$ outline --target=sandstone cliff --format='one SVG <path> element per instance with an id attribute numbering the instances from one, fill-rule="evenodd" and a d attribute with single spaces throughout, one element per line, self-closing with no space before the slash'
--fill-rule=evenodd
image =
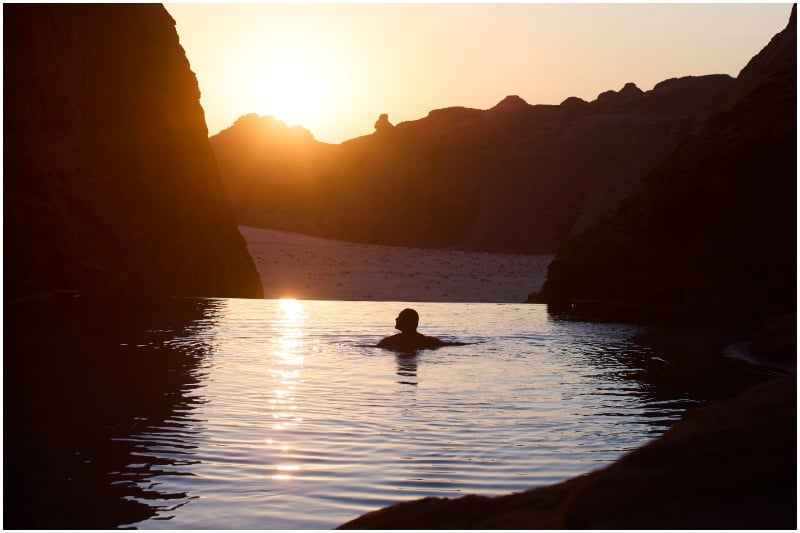
<path id="1" fill-rule="evenodd" d="M 701 124 L 733 85 L 733 79 L 723 74 L 667 80 L 646 93 L 629 83 L 619 91 L 604 92 L 593 103 L 571 98 L 559 105 L 530 105 L 517 96 L 509 96 L 489 110 L 450 108 L 432 111 L 423 119 L 380 128 L 375 133 L 336 145 L 322 145 L 309 134 L 275 126 L 274 119 L 248 116 L 211 139 L 225 184 L 233 199 L 239 222 L 372 243 L 535 253 L 553 252 L 570 235 L 592 224 L 616 206 L 619 199 L 639 186 L 642 177 Z"/>
<path id="2" fill-rule="evenodd" d="M 210 146 L 197 83 L 178 40 L 173 20 L 161 5 L 52 5 L 4 5 L 4 257 L 6 299 L 59 289 L 75 289 L 103 295 L 261 296 L 259 276 L 236 227 Z"/>
<path id="3" fill-rule="evenodd" d="M 796 6 L 788 25 L 742 70 L 732 91 L 701 131 L 686 141 L 646 177 L 643 189 L 625 200 L 613 217 L 564 245 L 550 267 L 542 293 L 547 301 L 555 305 L 576 300 L 590 300 L 624 305 L 649 306 L 670 306 L 678 309 L 761 316 L 795 311 L 796 307 Z"/>

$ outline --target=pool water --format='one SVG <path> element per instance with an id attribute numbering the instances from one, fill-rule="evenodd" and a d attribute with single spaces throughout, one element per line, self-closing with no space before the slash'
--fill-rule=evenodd
<path id="1" fill-rule="evenodd" d="M 642 327 L 559 320 L 540 305 L 216 299 L 174 299 L 150 308 L 121 314 L 63 310 L 48 316 L 47 334 L 6 345 L 6 450 L 18 460 L 6 464 L 6 527 L 128 527 L 156 529 L 328 529 L 388 504 L 428 496 L 499 495 L 553 483 L 600 468 L 660 434 L 699 398 L 660 389 L 641 378 L 644 370 L 668 363 L 659 352 L 636 341 Z M 378 340 L 392 333 L 396 313 L 411 305 L 421 314 L 420 332 L 470 344 L 401 355 L 374 347 Z"/>

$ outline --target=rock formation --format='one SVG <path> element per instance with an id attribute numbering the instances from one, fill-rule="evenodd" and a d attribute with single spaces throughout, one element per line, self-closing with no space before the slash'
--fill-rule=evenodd
<path id="1" fill-rule="evenodd" d="M 316 141 L 311 133 L 299 126 L 288 127 L 282 122 L 272 117 L 260 117 L 254 113 L 240 117 L 231 127 L 214 136 L 211 140 L 220 169 L 225 169 L 224 184 L 239 223 L 244 225 L 311 233 L 315 232 L 314 217 L 308 204 L 321 173 L 327 168 L 333 146 Z"/>
<path id="2" fill-rule="evenodd" d="M 756 317 L 796 312 L 796 88 L 796 6 L 788 26 L 743 68 L 731 92 L 700 132 L 686 141 L 649 174 L 641 191 L 624 200 L 614 216 L 564 245 L 552 263 L 541 295 L 554 306 L 579 300 L 600 301 L 600 307 L 633 308 L 638 316 L 646 307 L 669 307 L 685 312 L 689 310 Z"/>
<path id="3" fill-rule="evenodd" d="M 258 154 L 274 153 L 277 146 L 286 147 L 290 136 L 262 121 L 262 133 L 248 135 L 240 122 L 211 139 L 226 187 L 233 197 L 250 197 L 246 204 L 233 200 L 239 222 L 342 239 L 384 244 L 459 248 L 471 250 L 552 253 L 569 236 L 593 224 L 615 207 L 620 198 L 638 187 L 643 176 L 701 124 L 730 89 L 734 80 L 724 74 L 667 80 L 646 93 L 629 83 L 619 91 L 604 92 L 593 103 L 570 97 L 560 105 L 530 105 L 518 96 L 509 96 L 488 111 L 458 107 L 434 110 L 425 118 L 385 128 L 376 123 L 376 133 L 331 146 L 292 137 L 296 151 L 325 152 L 310 163 Z M 243 171 L 237 161 L 259 159 Z"/>
<path id="4" fill-rule="evenodd" d="M 387 131 L 394 127 L 388 120 L 388 114 L 381 114 L 376 122 L 374 126 L 376 132 Z"/>
<path id="5" fill-rule="evenodd" d="M 128 296 L 167 295 L 259 297 L 262 293 L 259 278 L 229 206 L 210 147 L 197 82 L 180 45 L 172 18 L 161 5 L 19 5 L 4 6 L 4 253 L 6 298 L 23 297 L 56 289 L 75 289 L 94 294 Z"/>
<path id="6" fill-rule="evenodd" d="M 795 529 L 797 525 L 796 502 L 796 375 L 774 379 L 751 388 L 740 396 L 688 414 L 659 438 L 603 469 L 554 485 L 495 498 L 472 495 L 456 499 L 430 498 L 397 504 L 365 515 L 343 525 L 340 529 L 391 529 L 414 530 L 447 529 L 515 530 L 540 529 L 646 530 L 657 529 Z"/>

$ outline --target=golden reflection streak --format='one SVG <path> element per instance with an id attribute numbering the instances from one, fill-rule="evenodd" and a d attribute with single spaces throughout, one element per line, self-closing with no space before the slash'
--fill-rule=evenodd
<path id="1" fill-rule="evenodd" d="M 273 423 L 269 428 L 276 434 L 297 425 L 303 419 L 295 416 L 296 409 L 294 393 L 300 377 L 300 369 L 305 360 L 300 348 L 303 344 L 303 331 L 302 327 L 306 317 L 302 303 L 293 299 L 280 299 L 277 314 L 279 336 L 275 353 L 276 368 L 270 370 L 271 374 L 278 378 L 279 387 L 274 390 L 273 398 L 269 400 Z M 280 463 L 274 466 L 276 473 L 270 477 L 275 480 L 288 480 L 293 478 L 292 472 L 300 471 L 300 465 Z M 290 450 L 288 444 L 279 444 L 272 438 L 267 438 L 266 443 L 285 454 Z"/>
<path id="2" fill-rule="evenodd" d="M 301 467 L 298 465 L 285 465 L 281 464 L 275 466 L 276 470 L 282 473 L 275 474 L 271 476 L 272 479 L 277 480 L 288 480 L 293 479 L 294 475 L 285 472 L 294 472 L 299 471 Z"/>

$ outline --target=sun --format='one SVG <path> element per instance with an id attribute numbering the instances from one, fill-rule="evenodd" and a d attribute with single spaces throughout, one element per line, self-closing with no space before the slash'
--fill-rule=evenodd
<path id="1" fill-rule="evenodd" d="M 273 42 L 252 52 L 247 65 L 242 67 L 244 72 L 243 81 L 244 87 L 240 87 L 240 95 L 245 99 L 250 111 L 263 115 L 272 115 L 289 125 L 297 125 L 308 127 L 320 122 L 321 117 L 330 105 L 337 89 L 335 58 L 322 44 L 307 40 L 287 39 L 277 43 Z"/>
<path id="2" fill-rule="evenodd" d="M 301 23 L 301 21 L 286 20 L 282 30 L 238 32 L 217 52 L 225 58 L 225 75 L 218 78 L 213 86 L 225 97 L 227 113 L 234 119 L 246 114 L 270 115 L 284 122 L 288 126 L 302 126 L 316 135 L 336 127 L 341 115 L 343 103 L 352 97 L 355 87 L 361 86 L 354 74 L 359 71 L 358 63 L 354 63 L 349 45 L 328 27 Z"/>
<path id="3" fill-rule="evenodd" d="M 306 126 L 317 117 L 327 104 L 329 83 L 324 66 L 314 59 L 295 53 L 281 57 L 264 65 L 263 70 L 258 77 L 260 90 L 258 97 L 261 114 L 270 114 L 290 125 Z"/>

